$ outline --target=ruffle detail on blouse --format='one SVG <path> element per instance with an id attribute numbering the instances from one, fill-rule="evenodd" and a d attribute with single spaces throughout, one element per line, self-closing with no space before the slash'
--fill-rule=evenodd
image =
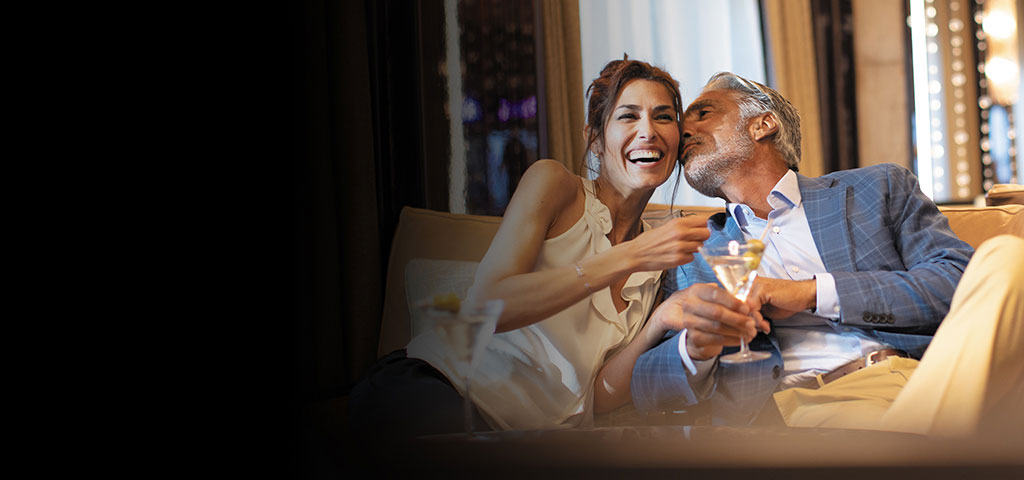
<path id="1" fill-rule="evenodd" d="M 627 303 L 638 302 L 643 305 L 642 293 L 649 284 L 654 284 L 653 291 L 657 291 L 657 283 L 660 281 L 663 271 L 652 271 L 650 272 L 637 272 L 631 275 L 622 289 L 622 297 Z M 647 318 L 651 312 L 644 312 L 641 316 L 642 320 L 626 326 L 624 333 L 631 339 L 643 323 L 643 319 Z M 651 309 L 655 306 L 651 304 Z"/>
<path id="2" fill-rule="evenodd" d="M 584 179 L 585 201 L 585 208 L 584 217 L 592 233 L 591 237 L 592 249 L 593 253 L 599 253 L 612 247 L 607 237 L 612 229 L 612 218 L 609 209 L 597 197 L 593 181 Z M 591 295 L 591 303 L 603 320 L 613 325 L 625 336 L 629 335 L 643 322 L 638 322 L 634 325 L 626 325 L 614 304 L 610 288 L 607 287 Z M 657 282 L 660 278 L 661 272 L 636 272 L 630 276 L 623 288 L 622 295 L 627 302 L 641 301 L 641 293 L 644 286 L 651 282 Z"/>
<path id="3" fill-rule="evenodd" d="M 593 181 L 585 180 L 584 184 L 584 188 L 586 192 L 585 199 L 585 217 L 590 228 L 595 232 L 600 232 L 600 236 L 606 236 L 612 231 L 612 220 L 610 211 L 597 197 Z"/>

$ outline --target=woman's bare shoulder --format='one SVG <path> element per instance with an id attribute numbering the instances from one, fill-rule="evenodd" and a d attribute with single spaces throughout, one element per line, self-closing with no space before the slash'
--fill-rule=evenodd
<path id="1" fill-rule="evenodd" d="M 553 160 L 539 160 L 532 165 L 524 175 L 521 185 L 524 189 L 524 193 L 536 197 L 537 202 L 532 205 L 539 211 L 543 211 L 547 220 L 547 230 L 545 238 L 552 238 L 566 231 L 573 226 L 583 213 L 585 198 L 581 178 L 571 172 L 562 164 Z M 527 181 L 527 175 L 532 177 Z"/>
<path id="2" fill-rule="evenodd" d="M 579 177 L 567 169 L 565 165 L 557 161 L 549 159 L 541 159 L 534 162 L 524 173 L 523 179 L 530 176 L 550 182 L 556 182 L 563 185 L 578 182 Z"/>
<path id="3" fill-rule="evenodd" d="M 575 200 L 582 188 L 579 177 L 571 172 L 561 163 L 548 159 L 542 159 L 535 162 L 524 172 L 516 191 L 516 196 L 531 195 L 532 199 L 523 199 L 530 203 L 545 203 L 563 206 L 570 204 Z"/>

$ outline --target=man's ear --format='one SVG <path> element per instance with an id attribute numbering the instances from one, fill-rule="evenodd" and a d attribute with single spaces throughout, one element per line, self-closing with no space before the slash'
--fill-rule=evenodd
<path id="1" fill-rule="evenodd" d="M 779 127 L 776 116 L 770 111 L 755 117 L 749 128 L 752 136 L 755 141 L 759 141 L 765 138 L 773 135 L 778 131 Z"/>

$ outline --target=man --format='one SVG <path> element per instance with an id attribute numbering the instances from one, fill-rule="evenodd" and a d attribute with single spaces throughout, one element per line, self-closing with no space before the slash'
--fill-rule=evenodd
<path id="1" fill-rule="evenodd" d="M 665 282 L 666 293 L 673 293 L 660 308 L 678 309 L 676 332 L 640 358 L 634 368 L 631 388 L 634 404 L 642 411 L 679 410 L 710 399 L 713 424 L 759 424 L 887 429 L 928 433 L 973 433 L 984 410 L 1020 401 L 1023 369 L 1012 364 L 1022 364 L 1020 334 L 1024 306 L 1019 293 L 1024 267 L 1007 268 L 999 262 L 1023 262 L 1024 239 L 998 236 L 999 255 L 985 253 L 986 266 L 973 267 L 978 286 L 987 275 L 1004 275 L 997 295 L 1014 297 L 1015 305 L 958 300 L 970 310 L 950 312 L 951 300 L 972 255 L 972 248 L 955 236 L 933 202 L 923 195 L 913 174 L 898 165 L 881 165 L 808 178 L 797 173 L 800 156 L 799 115 L 777 91 L 727 72 L 714 75 L 685 113 L 683 159 L 688 183 L 703 194 L 727 200 L 726 211 L 710 218 L 708 246 L 763 237 L 765 249 L 754 288 L 744 305 L 719 287 L 710 266 L 701 258 L 679 268 Z M 769 351 L 772 358 L 760 362 L 725 365 L 717 357 L 757 334 L 750 348 Z M 919 362 L 947 312 L 945 350 Z M 959 384 L 982 391 L 957 397 Z M 969 343 L 960 341 L 966 331 L 980 330 Z"/>

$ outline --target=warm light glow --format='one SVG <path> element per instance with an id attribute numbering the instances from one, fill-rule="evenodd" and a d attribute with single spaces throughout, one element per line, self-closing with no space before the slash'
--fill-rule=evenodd
<path id="1" fill-rule="evenodd" d="M 1011 105 L 1017 102 L 1020 71 L 1018 64 L 1014 61 L 1001 56 L 993 56 L 986 61 L 985 71 L 985 75 L 989 81 L 989 94 L 996 103 L 1004 105 Z"/>
<path id="2" fill-rule="evenodd" d="M 1019 76 L 1017 65 L 1013 62 L 1003 57 L 992 57 L 987 61 L 985 69 L 985 74 L 992 84 L 1001 85 L 1007 85 L 1013 83 L 1012 88 L 1015 89 L 1017 80 Z"/>
<path id="3" fill-rule="evenodd" d="M 1016 21 L 1009 13 L 1003 10 L 992 10 L 986 14 L 983 20 L 982 27 L 983 31 L 988 35 L 997 39 L 1007 39 L 1013 36 L 1016 30 Z"/>
<path id="4" fill-rule="evenodd" d="M 987 51 L 987 61 L 979 69 L 985 74 L 980 83 L 988 89 L 988 98 L 981 99 L 985 104 L 982 109 L 992 104 L 1011 105 L 1017 102 L 1019 97 L 1020 71 L 1016 19 L 1017 14 L 1015 2 L 1011 0 L 990 0 L 984 3 L 984 15 L 982 19 L 982 28 L 988 38 L 979 44 L 979 49 L 984 46 Z"/>

